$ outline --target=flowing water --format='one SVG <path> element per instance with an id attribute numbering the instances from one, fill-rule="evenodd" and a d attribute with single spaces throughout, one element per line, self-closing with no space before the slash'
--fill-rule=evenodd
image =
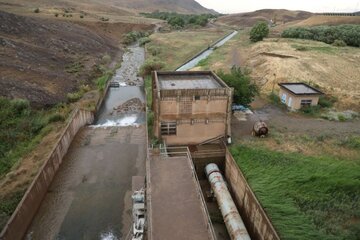
<path id="1" fill-rule="evenodd" d="M 134 45 L 124 54 L 122 65 L 117 71 L 112 81 L 119 81 L 121 88 L 110 88 L 94 125 L 81 129 L 74 139 L 65 158 L 56 175 L 41 206 L 28 231 L 26 239 L 46 240 L 51 239 L 67 240 L 96 239 L 112 240 L 119 239 L 125 239 L 130 230 L 131 222 L 131 188 L 132 176 L 145 176 L 146 142 L 145 112 L 113 114 L 114 108 L 134 97 L 139 98 L 143 103 L 145 99 L 142 79 L 137 77 L 138 68 L 144 61 L 144 49 Z"/>
<path id="2" fill-rule="evenodd" d="M 177 69 L 175 70 L 178 71 L 186 71 L 191 69 L 195 67 L 201 60 L 205 59 L 210 55 L 212 54 L 215 49 L 215 48 L 219 47 L 223 45 L 232 38 L 239 32 L 235 31 L 234 32 L 224 38 L 218 42 L 213 46 L 203 52 L 199 55 L 183 65 Z"/>

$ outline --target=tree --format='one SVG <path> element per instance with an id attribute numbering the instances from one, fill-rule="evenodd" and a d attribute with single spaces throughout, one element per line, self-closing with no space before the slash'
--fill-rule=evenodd
<path id="1" fill-rule="evenodd" d="M 245 106 L 249 106 L 249 104 L 253 101 L 255 96 L 258 94 L 259 90 L 256 84 L 252 83 L 248 72 L 246 71 L 242 71 L 239 67 L 233 66 L 231 69 L 230 73 L 225 73 L 221 71 L 217 73 L 220 78 L 223 79 L 228 86 L 234 88 L 234 92 L 233 101 L 236 104 L 240 104 Z"/>
<path id="2" fill-rule="evenodd" d="M 269 28 L 267 23 L 265 22 L 259 22 L 251 29 L 250 34 L 250 39 L 253 43 L 254 42 L 262 41 L 264 37 L 267 37 L 269 33 Z"/>
<path id="3" fill-rule="evenodd" d="M 169 24 L 174 27 L 180 27 L 180 28 L 184 27 L 185 23 L 184 19 L 179 16 L 174 16 L 176 17 L 171 17 L 168 21 Z"/>

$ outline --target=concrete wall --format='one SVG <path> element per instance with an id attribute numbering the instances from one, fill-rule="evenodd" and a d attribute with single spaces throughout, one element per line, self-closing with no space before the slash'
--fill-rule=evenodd
<path id="1" fill-rule="evenodd" d="M 193 145 L 206 141 L 213 138 L 221 136 L 225 136 L 225 132 L 226 128 L 225 124 L 225 120 L 222 122 L 211 122 L 207 124 L 204 123 L 205 119 L 202 123 L 195 123 L 193 124 L 189 123 L 177 124 L 177 134 L 168 136 L 164 135 L 162 137 L 168 145 L 182 145 L 186 144 Z"/>
<path id="2" fill-rule="evenodd" d="M 301 100 L 312 100 L 312 104 L 310 105 L 314 106 L 318 105 L 319 97 L 318 95 L 295 95 L 292 93 L 284 89 L 280 88 L 279 95 L 281 101 L 282 99 L 283 94 L 285 94 L 286 95 L 285 102 L 282 103 L 286 104 L 291 110 L 297 110 L 301 108 Z M 290 107 L 289 105 L 290 97 L 291 99 Z"/>
<path id="3" fill-rule="evenodd" d="M 42 201 L 63 159 L 75 135 L 77 134 L 78 130 L 87 124 L 91 124 L 94 118 L 93 113 L 83 110 L 77 109 L 73 111 L 68 124 L 62 133 L 58 141 L 37 175 L 28 189 L 11 217 L 1 233 L 0 238 L 2 240 L 12 240 L 21 239 L 26 234 L 27 229 L 41 204 Z"/>
<path id="4" fill-rule="evenodd" d="M 270 220 L 267 216 L 264 210 L 254 194 L 237 164 L 228 149 L 226 149 L 225 166 L 225 177 L 235 202 L 238 208 L 240 214 L 246 225 L 247 229 L 253 240 L 276 240 L 280 239 L 272 224 Z"/>

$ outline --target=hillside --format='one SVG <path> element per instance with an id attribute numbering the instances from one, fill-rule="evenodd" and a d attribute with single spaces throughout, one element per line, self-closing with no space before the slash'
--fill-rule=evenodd
<path id="1" fill-rule="evenodd" d="M 116 13 L 128 15 L 142 12 L 165 11 L 170 11 L 182 13 L 190 13 L 194 14 L 207 13 L 215 13 L 215 11 L 205 8 L 194 0 L 91 0 L 80 0 L 76 1 L 66 0 L 35 0 L 31 1 L 21 0 L 3 0 L 0 4 L 1 5 L 9 7 L 24 8 L 41 8 L 46 9 L 53 8 L 51 9 L 62 8 L 72 8 L 75 10 L 80 10 L 96 12 L 112 13 Z"/>
<path id="2" fill-rule="evenodd" d="M 223 24 L 239 27 L 249 27 L 253 26 L 256 22 L 261 21 L 271 22 L 270 20 L 276 21 L 274 22 L 278 24 L 283 24 L 289 22 L 306 19 L 312 16 L 313 14 L 309 12 L 301 11 L 293 11 L 282 9 L 263 9 L 252 12 L 227 15 L 219 18 L 217 21 L 218 23 Z"/>
<path id="3" fill-rule="evenodd" d="M 81 25 L 68 21 L 21 16 L 0 11 L 0 70 L 1 74 L 0 89 L 0 96 L 12 98 L 27 98 L 33 105 L 42 106 L 53 105 L 61 101 L 65 101 L 67 93 L 75 92 L 81 84 L 89 84 L 101 73 L 98 68 L 103 62 L 104 55 L 112 58 L 120 52 L 118 45 L 121 35 L 135 29 L 152 29 L 151 25 L 91 22 Z"/>

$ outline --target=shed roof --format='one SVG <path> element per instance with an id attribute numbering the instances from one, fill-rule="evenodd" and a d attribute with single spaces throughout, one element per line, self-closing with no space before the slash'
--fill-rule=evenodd
<path id="1" fill-rule="evenodd" d="M 308 85 L 309 84 L 301 83 L 279 83 L 279 86 L 287 90 L 296 95 L 322 95 L 323 93 L 319 90 Z"/>

